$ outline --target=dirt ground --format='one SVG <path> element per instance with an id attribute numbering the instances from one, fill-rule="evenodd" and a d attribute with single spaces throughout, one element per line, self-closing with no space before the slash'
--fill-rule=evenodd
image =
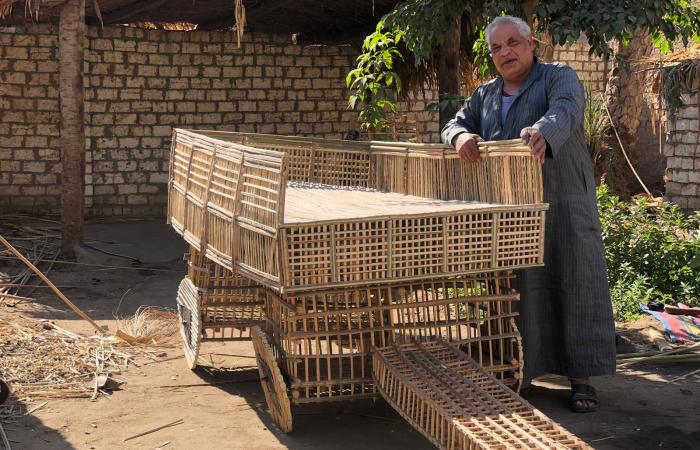
<path id="1" fill-rule="evenodd" d="M 31 415 L 14 418 L 3 424 L 13 449 L 204 449 L 430 449 L 430 443 L 411 427 L 381 399 L 294 407 L 294 431 L 286 435 L 276 429 L 266 411 L 251 344 L 247 342 L 206 345 L 202 363 L 213 365 L 192 371 L 187 368 L 180 347 L 167 349 L 168 356 L 158 363 L 142 358 L 122 376 L 128 381 L 120 390 L 94 401 L 83 399 L 52 400 Z M 540 380 L 521 394 L 535 406 L 597 449 L 700 449 L 700 384 L 696 378 L 670 383 L 670 379 L 697 369 L 698 364 L 665 367 L 644 366 L 595 380 L 601 401 L 600 412 L 583 415 L 571 413 L 566 408 L 567 386 L 563 378 L 551 377 Z M 113 314 L 119 304 L 119 314 L 132 314 L 141 304 L 174 307 L 177 285 L 184 275 L 185 266 L 181 259 L 185 246 L 182 240 L 164 224 L 95 224 L 87 226 L 87 239 L 105 250 L 138 258 L 141 264 L 128 270 L 65 266 L 52 270 L 51 277 L 76 304 L 100 323 L 115 329 Z M 37 303 L 0 308 L 0 320 L 12 320 L 19 315 L 34 319 L 48 318 L 70 331 L 91 333 L 91 326 L 77 318 L 47 291 L 42 290 Z M 85 262 L 128 266 L 131 261 L 89 252 L 80 259 Z M 184 423 L 124 442 L 124 438 L 179 420 Z M 639 332 L 643 325 L 626 331 L 625 336 L 637 344 L 644 341 Z M 23 407 L 37 406 L 38 401 Z M 185 384 L 198 386 L 172 387 Z"/>

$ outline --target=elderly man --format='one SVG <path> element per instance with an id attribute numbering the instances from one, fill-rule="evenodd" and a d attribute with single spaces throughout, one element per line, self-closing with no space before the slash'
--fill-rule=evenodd
<path id="1" fill-rule="evenodd" d="M 598 399 L 589 377 L 614 374 L 615 368 L 615 332 L 599 221 L 597 212 L 593 168 L 585 143 L 583 124 L 584 92 L 576 73 L 565 64 L 541 64 L 534 55 L 534 44 L 529 26 L 519 18 L 506 16 L 495 19 L 486 29 L 486 37 L 499 77 L 479 87 L 462 110 L 442 130 L 443 141 L 454 146 L 462 159 L 469 163 L 478 162 L 480 157 L 476 145 L 479 140 L 502 140 L 520 137 L 530 147 L 533 157 L 543 163 L 544 199 L 550 205 L 545 226 L 545 267 L 523 270 L 518 275 L 516 283 L 521 295 L 519 325 L 522 334 L 525 354 L 525 381 L 546 373 L 567 375 L 571 383 L 570 409 L 576 412 L 591 412 L 598 408 Z"/>

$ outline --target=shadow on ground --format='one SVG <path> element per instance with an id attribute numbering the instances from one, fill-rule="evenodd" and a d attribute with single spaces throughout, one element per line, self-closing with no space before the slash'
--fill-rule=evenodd
<path id="1" fill-rule="evenodd" d="M 32 414 L 27 415 L 28 410 L 28 406 L 12 397 L 4 404 L 0 405 L 0 423 L 5 431 L 10 444 L 13 450 L 28 450 L 49 448 L 53 450 L 72 450 L 76 448 L 66 441 L 59 431 L 44 424 L 39 418 Z"/>

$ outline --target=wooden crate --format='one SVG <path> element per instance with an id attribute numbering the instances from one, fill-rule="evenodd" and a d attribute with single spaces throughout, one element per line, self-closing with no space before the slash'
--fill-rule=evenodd
<path id="1" fill-rule="evenodd" d="M 371 349 L 399 343 L 430 340 L 441 337 L 457 345 L 490 373 L 514 389 L 518 390 L 522 376 L 522 349 L 519 335 L 515 326 L 513 304 L 519 297 L 510 287 L 511 274 L 498 273 L 488 275 L 460 277 L 448 280 L 418 282 L 396 285 L 323 291 L 281 297 L 268 289 L 266 303 L 270 341 L 275 348 L 282 371 L 288 381 L 293 403 L 319 402 L 374 396 L 376 392 L 372 376 Z"/>
<path id="2" fill-rule="evenodd" d="M 196 367 L 201 343 L 208 341 L 227 341 L 250 340 L 250 329 L 255 326 L 265 325 L 264 291 L 261 286 L 244 277 L 235 274 L 223 267 L 206 259 L 203 255 L 192 248 L 187 257 L 189 265 L 187 277 L 180 284 L 177 301 L 181 325 L 181 332 L 188 364 L 192 367 Z"/>
<path id="3" fill-rule="evenodd" d="M 171 157 L 169 222 L 192 245 L 211 260 L 282 294 L 335 287 L 349 287 L 443 278 L 457 275 L 537 266 L 543 264 L 543 236 L 546 205 L 541 203 L 541 167 L 526 150 L 513 144 L 483 145 L 485 160 L 478 164 L 464 164 L 445 146 L 382 143 L 381 147 L 370 143 L 283 138 L 273 136 L 175 130 Z M 306 202 L 315 197 L 321 206 L 310 212 Z M 346 200 L 361 193 L 365 203 Z M 234 141 L 253 143 L 258 147 L 243 146 Z M 393 209 L 382 210 L 383 205 L 393 205 Z"/>
<path id="4" fill-rule="evenodd" d="M 490 450 L 499 449 L 591 449 L 588 445 L 537 410 L 485 370 L 479 364 L 452 345 L 440 339 L 429 342 L 411 342 L 376 349 L 373 355 L 373 371 L 378 389 L 383 397 L 414 427 L 440 449 Z"/>

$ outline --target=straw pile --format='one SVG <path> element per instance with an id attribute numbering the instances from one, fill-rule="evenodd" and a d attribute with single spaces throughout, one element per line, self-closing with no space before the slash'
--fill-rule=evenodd
<path id="1" fill-rule="evenodd" d="M 18 399 L 24 401 L 49 398 L 95 398 L 100 392 L 94 381 L 97 376 L 107 374 L 119 374 L 134 357 L 116 346 L 117 339 L 94 336 L 86 337 L 75 334 L 47 322 L 37 322 L 0 320 L 0 376 L 10 385 L 14 395 Z"/>
<path id="2" fill-rule="evenodd" d="M 54 220 L 20 215 L 5 215 L 0 226 L 0 234 L 9 239 L 19 251 L 47 276 L 60 256 L 60 224 Z M 4 303 L 10 305 L 29 300 L 29 298 L 41 283 L 29 268 L 15 262 L 16 258 L 7 250 L 0 245 L 0 266 L 9 261 L 10 265 L 7 272 L 0 271 L 0 306 Z"/>
<path id="3" fill-rule="evenodd" d="M 117 318 L 117 329 L 122 331 L 130 336 L 127 340 L 128 343 L 137 346 L 147 346 L 172 347 L 179 344 L 179 328 L 178 317 L 176 313 L 161 308 L 150 306 L 140 306 L 133 316 Z"/>

